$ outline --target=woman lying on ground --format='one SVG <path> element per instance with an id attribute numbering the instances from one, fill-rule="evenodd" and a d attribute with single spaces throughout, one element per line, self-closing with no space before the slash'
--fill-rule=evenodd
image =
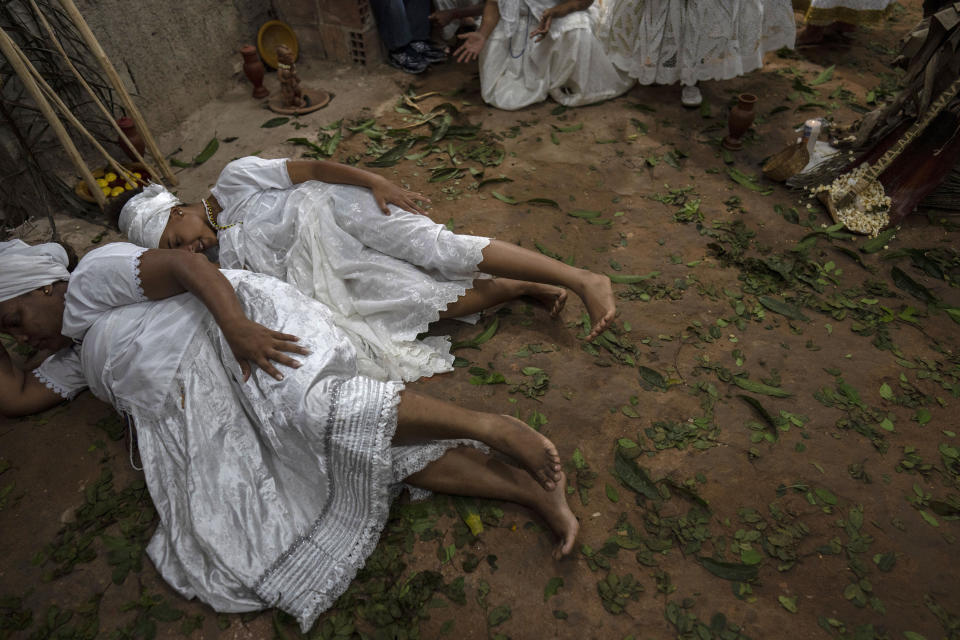
<path id="1" fill-rule="evenodd" d="M 481 93 L 485 102 L 500 109 L 515 110 L 543 101 L 549 96 L 560 104 L 573 107 L 590 104 L 615 97 L 629 90 L 635 81 L 614 67 L 594 33 L 599 21 L 600 6 L 591 0 L 486 0 L 481 25 L 477 31 L 459 35 L 464 43 L 453 53 L 459 62 L 469 62 L 479 57 Z"/>
<path id="2" fill-rule="evenodd" d="M 579 527 L 565 500 L 565 479 L 556 449 L 548 439 L 514 418 L 471 411 L 406 390 L 400 382 L 380 382 L 358 374 L 354 348 L 334 325 L 328 309 L 289 286 L 263 274 L 218 269 L 203 257 L 115 242 L 84 256 L 72 275 L 65 270 L 66 256 L 59 244 L 31 246 L 13 241 L 0 243 L 0 330 L 31 346 L 58 350 L 32 373 L 14 368 L 5 349 L 0 348 L 0 413 L 10 416 L 37 413 L 68 399 L 86 387 L 134 420 L 148 488 L 161 520 L 146 551 L 165 580 L 186 598 L 198 597 L 220 612 L 236 612 L 278 607 L 297 617 L 304 631 L 343 592 L 375 546 L 393 498 L 406 485 L 423 490 L 508 500 L 535 509 L 560 538 L 554 557 L 569 554 Z M 515 459 L 526 471 L 492 458 L 478 441 Z"/>
<path id="3" fill-rule="evenodd" d="M 331 309 L 336 325 L 354 339 L 360 373 L 382 380 L 397 379 L 408 381 L 451 370 L 453 359 L 446 336 L 417 339 L 437 319 L 466 316 L 519 296 L 531 296 L 541 301 L 556 316 L 566 301 L 566 286 L 582 297 L 592 321 L 591 339 L 603 331 L 614 318 L 615 303 L 609 279 L 505 242 L 455 233 L 429 219 L 415 201 L 423 197 L 370 172 L 331 162 L 244 157 L 227 164 L 207 198 L 185 205 L 160 185 L 152 185 L 126 203 L 120 215 L 120 228 L 133 243 L 146 247 L 206 252 L 224 268 L 243 268 L 280 278 Z M 482 278 L 480 272 L 502 277 Z"/>

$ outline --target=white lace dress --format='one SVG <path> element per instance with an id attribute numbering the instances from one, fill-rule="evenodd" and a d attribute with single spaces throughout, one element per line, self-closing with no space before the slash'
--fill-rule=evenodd
<path id="1" fill-rule="evenodd" d="M 244 384 L 237 363 L 214 320 L 197 299 L 187 293 L 160 301 L 146 300 L 138 281 L 139 258 L 144 249 L 116 242 L 85 255 L 69 281 L 63 332 L 81 342 L 50 357 L 35 371 L 38 379 L 68 399 L 86 385 L 98 396 L 134 418 L 146 481 L 160 520 L 146 551 L 165 580 L 185 598 L 198 597 L 220 612 L 239 612 L 277 606 L 297 618 L 305 632 L 345 589 L 374 548 L 401 480 L 463 441 L 444 441 L 418 446 L 392 447 L 401 382 L 380 382 L 357 374 L 354 346 L 334 325 L 324 306 L 271 277 L 243 271 L 223 271 L 236 290 L 247 316 L 271 328 L 299 336 L 312 355 L 300 358 L 301 369 L 284 369 L 285 379 L 279 382 L 257 369 Z"/>
<path id="2" fill-rule="evenodd" d="M 267 160 L 248 156 L 227 164 L 211 191 L 223 208 L 217 221 L 223 226 L 239 223 L 218 233 L 220 265 L 226 268 L 243 268 L 273 276 L 290 283 L 331 310 L 336 325 L 354 340 L 360 373 L 382 380 L 396 379 L 411 381 L 453 368 L 448 336 L 419 337 L 447 306 L 472 287 L 474 278 L 487 277 L 476 271 L 489 238 L 455 234 L 428 218 L 391 206 L 391 216 L 384 215 L 368 189 L 313 181 L 292 185 L 284 159 Z"/>
<path id="3" fill-rule="evenodd" d="M 635 82 L 614 66 L 594 34 L 601 13 L 595 2 L 588 10 L 574 12 L 553 21 L 545 38 L 539 44 L 528 36 L 536 28 L 544 11 L 558 3 L 548 0 L 498 0 L 500 19 L 484 46 L 479 59 L 482 98 L 490 105 L 505 110 L 516 110 L 545 100 L 548 96 L 566 106 L 582 106 L 618 96 L 631 88 Z"/>
<path id="4" fill-rule="evenodd" d="M 796 33 L 795 20 L 791 0 L 608 0 L 604 5 L 604 10 L 597 33 L 610 58 L 616 66 L 642 84 L 672 84 L 677 82 L 689 86 L 701 81 L 729 79 L 762 67 L 764 53 L 784 47 L 793 47 Z"/>

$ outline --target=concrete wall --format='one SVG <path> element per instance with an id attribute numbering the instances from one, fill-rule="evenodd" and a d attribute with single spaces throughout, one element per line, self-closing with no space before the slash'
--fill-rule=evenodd
<path id="1" fill-rule="evenodd" d="M 245 44 L 255 44 L 258 27 L 272 16 L 272 3 L 259 0 L 152 0 L 134 4 L 126 0 L 76 0 L 77 5 L 131 92 L 136 94 L 135 101 L 153 132 L 160 132 L 170 129 L 201 105 L 220 95 L 239 79 L 235 75 L 242 64 L 238 49 Z"/>

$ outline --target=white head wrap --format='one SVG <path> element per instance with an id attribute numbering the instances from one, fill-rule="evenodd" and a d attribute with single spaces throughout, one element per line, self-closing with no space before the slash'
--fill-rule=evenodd
<path id="1" fill-rule="evenodd" d="M 67 270 L 68 258 L 63 247 L 55 243 L 49 243 L 32 246 L 18 240 L 0 242 L 0 303 L 60 280 L 68 280 L 70 275 Z"/>
<path id="2" fill-rule="evenodd" d="M 123 207 L 119 219 L 119 227 L 132 243 L 148 248 L 158 248 L 161 235 L 165 228 L 169 218 L 171 208 L 180 201 L 161 184 L 150 184 L 139 194 L 130 199 Z"/>

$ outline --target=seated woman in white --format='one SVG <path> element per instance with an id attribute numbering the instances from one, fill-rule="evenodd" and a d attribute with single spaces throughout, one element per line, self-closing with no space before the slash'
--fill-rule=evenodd
<path id="1" fill-rule="evenodd" d="M 403 389 L 402 382 L 373 380 L 358 373 L 355 350 L 322 305 L 275 278 L 245 271 L 220 271 L 205 258 L 169 250 L 148 250 L 125 243 L 110 244 L 87 254 L 70 275 L 64 250 L 58 245 L 31 246 L 13 241 L 0 243 L 0 331 L 30 345 L 57 351 L 31 373 L 15 368 L 6 350 L 0 347 L 0 415 L 35 414 L 74 396 L 85 387 L 133 420 L 147 485 L 161 520 L 146 550 L 163 578 L 185 598 L 198 597 L 220 612 L 237 612 L 277 607 L 296 617 L 304 630 L 345 590 L 376 544 L 393 499 L 405 484 L 421 489 L 515 501 L 538 511 L 558 535 L 555 558 L 571 551 L 579 527 L 565 500 L 565 480 L 556 449 L 548 439 L 514 418 L 471 411 Z M 525 470 L 492 458 L 477 440 L 515 459 Z"/>
<path id="2" fill-rule="evenodd" d="M 358 351 L 360 372 L 380 380 L 395 379 L 409 381 L 453 369 L 447 336 L 418 337 L 438 318 L 465 316 L 519 296 L 534 296 L 556 315 L 565 303 L 567 292 L 556 284 L 569 287 L 583 299 L 594 325 L 589 340 L 602 332 L 613 318 L 615 303 L 609 279 L 505 242 L 455 233 L 424 215 L 413 199 L 423 197 L 401 188 L 371 172 L 331 162 L 244 157 L 227 164 L 207 198 L 185 205 L 160 185 L 152 185 L 124 205 L 119 227 L 133 243 L 150 248 L 171 248 L 220 253 L 215 259 L 225 268 L 245 268 L 282 279 L 331 309 L 338 327 L 350 337 Z M 492 280 L 482 274 L 502 276 Z"/>
<path id="3" fill-rule="evenodd" d="M 582 106 L 618 96 L 630 89 L 634 81 L 614 66 L 594 34 L 599 18 L 599 8 L 590 0 L 486 0 L 481 27 L 475 32 L 459 35 L 465 41 L 454 54 L 459 62 L 468 62 L 479 57 L 481 88 L 483 100 L 494 107 L 506 110 L 516 110 L 545 100 L 548 96 L 566 106 Z"/>
<path id="4" fill-rule="evenodd" d="M 698 106 L 703 100 L 697 84 L 701 81 L 730 79 L 761 67 L 764 53 L 784 47 L 792 47 L 796 34 L 795 20 L 791 0 L 606 0 L 597 35 L 615 66 L 644 85 L 681 83 L 682 87 L 682 104 L 691 107 Z"/>

